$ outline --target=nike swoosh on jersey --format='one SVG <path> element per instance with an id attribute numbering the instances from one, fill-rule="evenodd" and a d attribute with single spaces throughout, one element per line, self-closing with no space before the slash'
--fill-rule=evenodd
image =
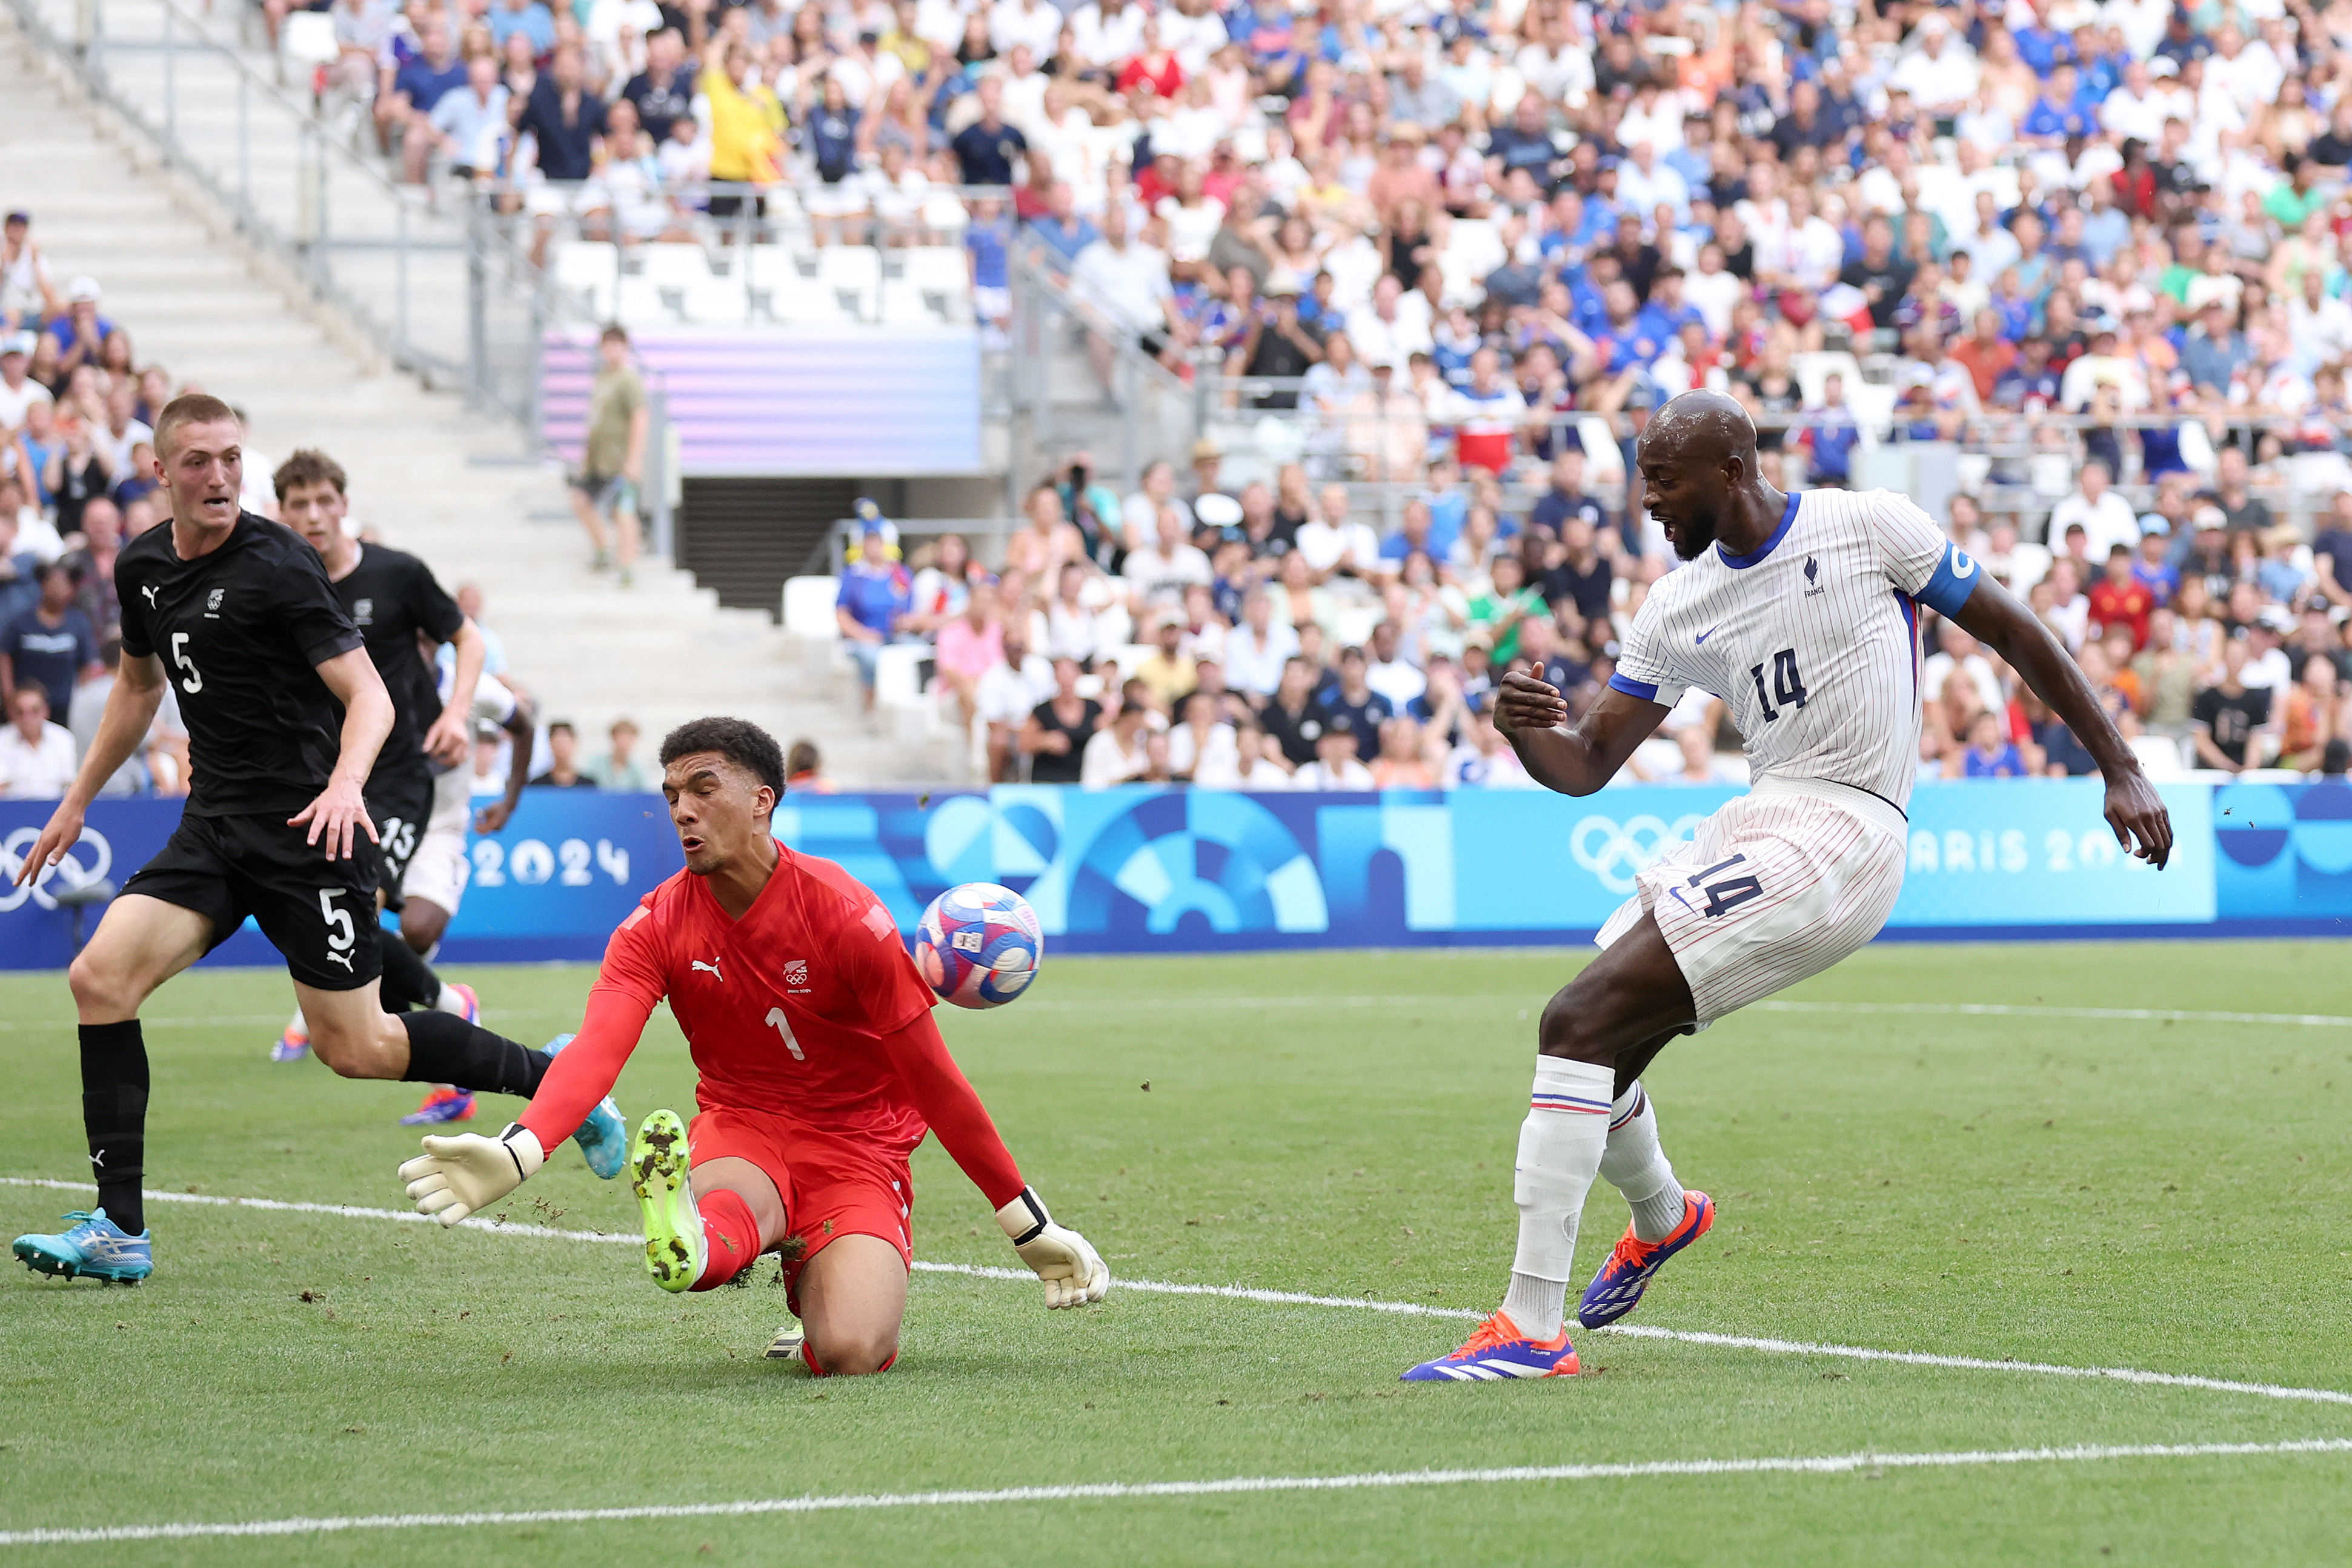
<path id="1" fill-rule="evenodd" d="M 1715 626 L 1711 626 L 1706 632 L 1699 634 L 1695 640 L 1695 645 L 1703 645 L 1707 638 L 1725 623 L 1717 623 Z"/>

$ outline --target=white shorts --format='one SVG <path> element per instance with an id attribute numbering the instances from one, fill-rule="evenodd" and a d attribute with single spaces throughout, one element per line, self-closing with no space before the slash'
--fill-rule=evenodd
<path id="1" fill-rule="evenodd" d="M 472 807 L 470 768 L 461 766 L 436 777 L 434 806 L 425 833 L 411 860 L 403 886 L 404 898 L 418 898 L 433 903 L 453 917 L 457 913 L 471 870 L 467 850 L 467 832 Z"/>
<path id="2" fill-rule="evenodd" d="M 1648 913 L 1654 915 L 1690 987 L 1701 1026 L 1831 967 L 1874 938 L 1891 912 L 1903 882 L 1907 844 L 1906 821 L 1897 808 L 1872 794 L 1829 782 L 1767 778 L 1702 822 L 1691 841 L 1675 845 L 1636 877 L 1636 891 L 1596 933 L 1595 945 L 1607 949 Z"/>

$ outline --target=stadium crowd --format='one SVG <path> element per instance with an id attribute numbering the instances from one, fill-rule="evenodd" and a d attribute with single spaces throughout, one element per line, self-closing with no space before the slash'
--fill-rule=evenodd
<path id="1" fill-rule="evenodd" d="M 1215 377 L 1208 407 L 1304 416 L 1304 458 L 1270 482 L 1221 486 L 1213 450 L 1183 484 L 1163 466 L 1129 497 L 1082 477 L 1041 489 L 993 586 L 953 543 L 897 586 L 845 585 L 845 636 L 932 639 L 945 700 L 988 726 L 994 776 L 1229 778 L 1228 748 L 1286 778 L 1423 784 L 1509 779 L 1476 710 L 1498 668 L 1526 659 L 1589 701 L 1628 616 L 1671 560 L 1641 510 L 1638 477 L 1586 479 L 1587 415 L 1610 417 L 1624 460 L 1651 407 L 1696 384 L 1731 391 L 1757 416 L 1769 472 L 1787 489 L 1851 483 L 1860 454 L 1881 442 L 1951 441 L 1974 457 L 1948 528 L 2057 629 L 2130 731 L 2182 742 L 2186 763 L 2216 771 L 2342 768 L 2352 584 L 2351 278 L 2352 5 L 2049 0 L 2003 5 L 1243 5 L 1005 2 L 979 11 L 932 0 L 899 6 L 860 47 L 905 48 L 941 127 L 1003 121 L 1022 238 L 1088 312 L 1099 370 L 1122 339 L 1185 377 Z M 1997 777 L 2089 771 L 2084 749 L 1958 627 L 1925 626 L 1926 773 Z M 1641 766 L 1644 776 L 1715 777 L 1720 707 L 1695 699 Z M 1056 700 L 1014 720 L 1003 672 L 1068 657 Z M 1080 706 L 1086 659 L 1131 637 L 1151 648 Z M 802 11 L 796 38 L 869 24 L 867 12 Z M 854 77 L 864 56 L 828 42 L 794 64 Z M 1307 667 L 1292 678 L 1264 650 L 1297 639 Z M 954 29 L 961 75 L 936 58 Z M 1076 744 L 1064 720 L 1115 737 Z"/>
<path id="2" fill-rule="evenodd" d="M 1272 480 L 1222 483 L 1213 445 L 1121 496 L 1082 468 L 1037 490 L 997 573 L 957 544 L 855 564 L 841 587 L 842 632 L 869 676 L 882 642 L 931 643 L 941 700 L 971 723 L 993 777 L 1448 784 L 1511 782 L 1517 768 L 1480 710 L 1498 670 L 1523 660 L 1588 701 L 1646 587 L 1672 565 L 1624 460 L 1650 407 L 1694 384 L 1730 390 L 1757 415 L 1770 476 L 1786 488 L 1844 484 L 1877 442 L 1953 440 L 1980 458 L 1948 509 L 1950 531 L 2057 628 L 2129 729 L 2179 741 L 2195 767 L 2338 769 L 2352 724 L 2352 410 L 2344 384 L 2352 344 L 2352 1 L 2015 0 L 2010 5 L 1574 5 L 1553 0 L 1332 5 L 925 0 L 848 4 L 334 0 L 341 81 L 410 167 L 547 181 L 555 208 L 586 218 L 700 177 L 797 191 L 820 240 L 880 214 L 874 193 L 908 180 L 1011 188 L 1020 245 L 1068 283 L 1104 366 L 1120 341 L 1217 388 L 1211 407 L 1303 413 L 1314 434 Z M 11 221 L 0 396 L 17 520 L 0 603 L 36 642 L 61 636 L 38 566 L 153 521 L 98 454 L 160 394 L 84 279 L 61 292 Z M 1925 626 L 1926 772 L 1995 777 L 2087 770 L 2082 748 L 1956 626 Z M 1736 770 L 1718 706 L 1693 698 L 1639 764 L 1643 776 L 1710 778 Z M 967 237 L 982 297 L 1004 278 L 1001 229 L 975 223 Z M 1611 420 L 1619 450 L 1591 447 L 1590 416 Z M 642 232 L 688 215 L 668 197 Z"/>

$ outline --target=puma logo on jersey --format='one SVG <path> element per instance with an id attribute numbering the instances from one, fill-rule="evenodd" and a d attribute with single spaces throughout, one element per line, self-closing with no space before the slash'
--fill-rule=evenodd
<path id="1" fill-rule="evenodd" d="M 341 963 L 348 973 L 352 972 L 352 961 L 350 953 L 331 949 L 324 954 L 328 960 Z"/>
<path id="2" fill-rule="evenodd" d="M 711 973 L 719 983 L 724 984 L 724 978 L 719 967 L 721 959 L 716 958 L 709 963 L 698 961 L 690 961 L 690 971 L 706 971 Z"/>
<path id="3" fill-rule="evenodd" d="M 141 591 L 145 598 L 150 610 L 157 608 L 156 592 L 158 588 L 153 584 L 142 584 Z"/>

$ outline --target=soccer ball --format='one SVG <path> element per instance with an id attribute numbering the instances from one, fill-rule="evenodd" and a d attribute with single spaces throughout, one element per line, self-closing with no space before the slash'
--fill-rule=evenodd
<path id="1" fill-rule="evenodd" d="M 1034 910 L 1020 895 L 1000 885 L 977 881 L 951 888 L 933 900 L 919 921 L 915 956 L 924 979 L 944 1001 L 965 1008 L 982 1009 L 1003 1005 L 1019 997 L 1032 982 L 1044 952 L 1041 927 Z"/>

